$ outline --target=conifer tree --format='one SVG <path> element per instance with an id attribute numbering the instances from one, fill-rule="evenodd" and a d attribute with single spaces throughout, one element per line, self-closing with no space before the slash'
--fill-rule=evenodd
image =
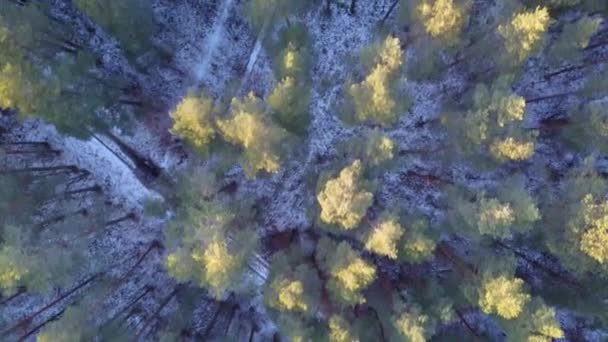
<path id="1" fill-rule="evenodd" d="M 486 192 L 477 193 L 475 202 L 457 195 L 451 198 L 450 202 L 455 204 L 454 210 L 449 214 L 455 228 L 465 228 L 472 235 L 478 237 L 488 236 L 492 238 L 503 239 L 507 238 L 518 232 L 524 233 L 530 231 L 541 217 L 537 205 L 524 187 L 521 181 L 518 177 L 506 180 L 502 187 L 496 190 L 496 197 L 489 196 Z"/>
<path id="2" fill-rule="evenodd" d="M 265 116 L 261 101 L 251 92 L 248 96 L 241 100 L 236 98 L 233 99 L 231 105 L 231 116 L 226 119 L 221 119 L 217 120 L 218 129 L 222 134 L 225 140 L 230 143 L 240 146 L 243 150 L 242 161 L 245 172 L 248 177 L 253 178 L 257 172 L 262 171 L 272 173 L 277 171 L 280 167 L 281 155 L 284 149 L 284 140 L 288 137 L 285 130 L 275 125 Z"/>
<path id="3" fill-rule="evenodd" d="M 403 233 L 402 227 L 400 225 L 396 216 L 387 214 L 384 214 L 378 221 L 378 222 L 372 229 L 365 243 L 365 248 L 380 255 L 386 256 L 392 259 L 396 259 L 398 254 L 398 243 Z"/>
<path id="4" fill-rule="evenodd" d="M 268 99 L 268 106 L 272 113 L 274 119 L 279 125 L 289 131 L 302 136 L 306 131 L 310 120 L 308 112 L 309 96 L 309 90 L 305 84 L 289 76 L 287 76 L 279 82 L 270 95 Z"/>
<path id="5" fill-rule="evenodd" d="M 479 305 L 483 312 L 490 314 L 495 314 L 506 319 L 513 319 L 518 317 L 522 312 L 525 305 L 530 301 L 530 295 L 526 293 L 524 286 L 524 282 L 521 278 L 510 277 L 503 275 L 498 276 L 484 276 L 479 293 Z"/>
<path id="6" fill-rule="evenodd" d="M 343 306 L 350 306 L 365 302 L 365 298 L 362 293 L 374 280 L 376 276 L 376 271 L 374 266 L 361 258 L 350 246 L 347 242 L 341 242 L 336 246 L 330 242 L 326 242 L 317 247 L 323 250 L 318 255 L 329 276 L 327 288 L 333 299 L 339 304 Z M 329 250 L 324 250 L 328 248 L 332 248 Z"/>
<path id="7" fill-rule="evenodd" d="M 171 129 L 171 133 L 178 135 L 199 151 L 205 151 L 208 146 L 214 138 L 215 132 L 212 122 L 211 116 L 213 115 L 213 99 L 203 96 L 197 96 L 193 94 L 188 94 L 178 105 L 171 115 L 174 121 L 173 127 Z"/>
<path id="8" fill-rule="evenodd" d="M 329 325 L 328 340 L 331 342 L 346 342 L 359 341 L 349 324 L 343 317 L 336 315 L 332 315 L 329 320 Z"/>
<path id="9" fill-rule="evenodd" d="M 404 100 L 395 95 L 397 83 L 403 62 L 403 58 L 399 38 L 387 37 L 383 42 L 375 44 L 370 48 L 363 51 L 362 62 L 366 69 L 367 75 L 361 83 L 355 83 L 351 81 L 346 83 L 347 104 L 343 111 L 343 119 L 348 123 L 368 123 L 385 126 L 390 126 L 396 123 L 401 113 L 407 106 Z"/>
<path id="10" fill-rule="evenodd" d="M 165 242 L 170 251 L 165 258 L 164 264 L 169 274 L 179 282 L 195 281 L 199 287 L 206 288 L 218 299 L 222 298 L 227 291 L 240 290 L 239 285 L 248 261 L 257 247 L 257 235 L 252 230 L 240 229 L 240 219 L 246 216 L 249 210 L 246 203 L 227 203 L 218 198 L 212 200 L 201 196 L 204 187 L 195 187 L 191 181 L 184 181 L 179 194 L 179 203 L 176 214 L 165 231 Z"/>
<path id="11" fill-rule="evenodd" d="M 129 0 L 117 2 L 109 0 L 75 0 L 74 5 L 80 10 L 90 17 L 99 25 L 111 35 L 117 38 L 129 59 L 134 59 L 144 53 L 151 51 L 153 47 L 152 38 L 158 29 L 151 3 L 144 0 Z"/>
<path id="12" fill-rule="evenodd" d="M 565 24 L 561 33 L 556 41 L 552 45 L 547 55 L 554 64 L 559 64 L 561 61 L 576 62 L 582 57 L 582 50 L 588 46 L 591 38 L 599 28 L 602 22 L 602 18 L 584 17 L 574 22 Z"/>
<path id="13" fill-rule="evenodd" d="M 363 161 L 371 166 L 381 166 L 393 159 L 395 152 L 395 143 L 391 138 L 378 129 L 374 129 L 359 136 L 354 137 L 346 142 L 344 148 L 348 154 L 355 158 Z"/>
<path id="14" fill-rule="evenodd" d="M 369 187 L 362 178 L 362 166 L 360 160 L 356 160 L 351 164 L 343 169 L 336 178 L 329 179 L 324 182 L 321 181 L 321 189 L 317 196 L 317 200 L 321 209 L 320 218 L 322 222 L 331 225 L 336 225 L 343 229 L 354 229 L 365 215 L 372 202 L 373 194 L 368 191 Z"/>
<path id="15" fill-rule="evenodd" d="M 414 20 L 418 21 L 428 35 L 444 44 L 450 45 L 456 42 L 461 32 L 468 22 L 468 12 L 471 4 L 466 1 L 444 0 L 420 0 L 414 2 L 415 9 L 410 8 L 409 10 Z"/>
<path id="16" fill-rule="evenodd" d="M 37 5 L 32 3 L 21 6 L 11 3 L 6 4 L 7 13 L 0 14 L 0 26 L 3 33 L 0 42 L 0 47 L 9 47 L 8 53 L 3 48 L 1 54 L 8 54 L 8 59 L 0 61 L 0 105 L 17 111 L 20 117 L 25 118 L 34 116 L 42 118 L 53 124 L 61 131 L 80 138 L 88 137 L 90 130 L 102 127 L 108 123 L 98 117 L 96 111 L 118 97 L 117 90 L 97 80 L 92 73 L 95 68 L 95 60 L 89 51 L 77 51 L 71 46 L 65 47 L 61 36 L 53 40 L 38 38 L 45 35 L 47 30 L 56 26 L 47 15 Z M 35 61 L 35 57 L 41 57 L 48 63 L 39 66 Z M 69 56 L 61 55 L 65 50 L 70 51 Z"/>
<path id="17" fill-rule="evenodd" d="M 516 66 L 523 62 L 526 58 L 540 50 L 544 42 L 545 35 L 551 20 L 548 9 L 544 7 L 539 6 L 533 10 L 514 13 L 509 22 L 499 25 L 497 29 L 498 33 L 504 40 L 504 45 L 508 55 L 505 61 L 507 64 Z"/>
<path id="18" fill-rule="evenodd" d="M 463 117 L 444 117 L 443 122 L 455 139 L 461 152 L 466 155 L 475 154 L 489 154 L 494 160 L 501 162 L 526 160 L 534 153 L 535 143 L 534 144 L 535 132 L 526 132 L 521 126 L 521 122 L 524 118 L 526 103 L 524 98 L 513 93 L 510 88 L 513 76 L 502 76 L 489 88 L 483 84 L 477 85 L 473 95 L 473 108 L 465 113 Z"/>
<path id="19" fill-rule="evenodd" d="M 434 332 L 434 322 L 426 315 L 421 312 L 420 308 L 415 306 L 394 316 L 392 323 L 397 334 L 394 338 L 395 342 L 398 340 L 412 342 L 421 342 L 428 341 L 432 336 Z"/>
<path id="20" fill-rule="evenodd" d="M 405 226 L 405 232 L 400 243 L 401 245 L 400 258 L 408 262 L 418 263 L 428 259 L 432 256 L 436 246 L 436 239 L 429 231 L 429 225 L 427 220 L 418 218 L 412 221 Z"/>
<path id="21" fill-rule="evenodd" d="M 564 332 L 560 326 L 559 322 L 556 320 L 555 309 L 546 305 L 540 298 L 534 298 L 526 307 L 523 313 L 515 320 L 506 320 L 501 321 L 501 325 L 506 333 L 508 341 L 550 342 L 556 339 L 564 338 Z"/>
<path id="22" fill-rule="evenodd" d="M 280 251 L 273 259 L 271 267 L 271 276 L 265 292 L 265 301 L 268 306 L 283 313 L 289 312 L 294 313 L 299 312 L 311 316 L 315 313 L 320 301 L 320 280 L 315 270 L 309 265 L 305 263 L 300 263 L 303 255 L 287 255 Z"/>
<path id="23" fill-rule="evenodd" d="M 258 31 L 262 29 L 265 23 L 272 24 L 276 21 L 293 13 L 294 14 L 306 7 L 306 3 L 296 0 L 252 0 L 247 7 L 247 14 L 252 25 L 255 30 Z"/>

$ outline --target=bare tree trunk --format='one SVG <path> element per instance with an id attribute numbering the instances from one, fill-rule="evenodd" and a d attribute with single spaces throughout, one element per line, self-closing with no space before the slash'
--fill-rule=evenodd
<path id="1" fill-rule="evenodd" d="M 113 220 L 111 220 L 105 223 L 106 227 L 109 226 L 115 225 L 124 221 L 129 220 L 133 220 L 136 218 L 135 214 L 131 212 L 123 216 Z"/>
<path id="2" fill-rule="evenodd" d="M 526 99 L 526 103 L 534 103 L 557 98 L 562 97 L 568 96 L 577 94 L 573 91 L 569 91 L 571 92 L 566 92 L 555 94 L 548 95 L 537 97 Z"/>
<path id="3" fill-rule="evenodd" d="M 65 311 L 65 309 L 62 309 L 57 313 L 28 331 L 28 332 L 18 338 L 18 341 L 24 341 L 30 336 L 49 323 L 58 319 Z"/>
<path id="4" fill-rule="evenodd" d="M 0 301 L 0 305 L 3 305 L 11 301 L 27 291 L 25 287 L 19 287 L 17 292 L 14 294 L 8 297 L 3 299 Z"/>
<path id="5" fill-rule="evenodd" d="M 146 250 L 140 257 L 132 267 L 127 271 L 123 277 L 121 277 L 121 281 L 129 277 L 136 268 L 136 267 L 140 265 L 141 263 L 151 251 L 155 249 L 159 250 L 163 247 L 161 243 L 157 240 L 154 240 Z"/>
<path id="6" fill-rule="evenodd" d="M 0 170 L 0 175 L 5 174 L 15 174 L 35 172 L 59 171 L 67 171 L 70 173 L 74 173 L 78 172 L 77 166 L 73 165 L 69 165 L 67 166 L 45 167 L 34 167 L 19 169 L 8 169 Z"/>
<path id="7" fill-rule="evenodd" d="M 384 24 L 385 22 L 394 10 L 400 1 L 401 0 L 395 0 L 391 6 L 390 6 L 388 10 L 384 16 L 381 21 L 381 24 Z"/>
<path id="8" fill-rule="evenodd" d="M 175 288 L 169 295 L 165 297 L 157 309 L 149 319 L 147 319 L 143 326 L 138 333 L 135 338 L 135 340 L 138 340 L 147 329 L 153 320 L 155 320 L 162 310 L 171 300 L 179 291 L 182 287 L 179 285 L 175 287 Z"/>
<path id="9" fill-rule="evenodd" d="M 19 321 L 13 325 L 2 332 L 3 336 L 6 337 L 12 332 L 18 328 L 26 326 L 30 322 L 39 315 L 74 293 L 85 286 L 93 281 L 103 273 L 96 273 L 77 285 L 67 292 L 61 295 L 50 303 L 37 310 L 31 314 L 27 317 Z"/>

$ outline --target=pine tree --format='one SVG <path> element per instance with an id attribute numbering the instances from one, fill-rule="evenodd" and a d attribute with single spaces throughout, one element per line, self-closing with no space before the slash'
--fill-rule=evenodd
<path id="1" fill-rule="evenodd" d="M 288 137 L 285 130 L 275 125 L 265 117 L 261 101 L 255 97 L 254 93 L 250 93 L 247 97 L 242 100 L 236 98 L 232 100 L 231 109 L 231 117 L 226 119 L 221 119 L 217 121 L 217 125 L 225 140 L 230 143 L 241 146 L 243 150 L 242 161 L 245 172 L 248 177 L 253 178 L 257 172 L 262 171 L 272 173 L 277 171 L 280 167 L 280 163 L 284 140 Z"/>
<path id="2" fill-rule="evenodd" d="M 215 134 L 211 118 L 214 113 L 213 102 L 211 98 L 204 96 L 197 96 L 193 94 L 189 94 L 183 98 L 174 111 L 170 114 L 174 121 L 173 127 L 171 129 L 171 133 L 175 134 L 181 137 L 199 151 L 205 151 L 213 139 Z"/>
<path id="3" fill-rule="evenodd" d="M 480 298 L 479 305 L 484 312 L 490 314 L 494 313 L 506 319 L 512 319 L 517 317 L 522 312 L 523 308 L 531 297 L 524 291 L 524 283 L 523 279 L 500 276 L 495 278 L 490 278 L 484 279 L 480 292 Z"/>
<path id="4" fill-rule="evenodd" d="M 272 113 L 274 120 L 282 127 L 291 132 L 302 136 L 306 131 L 308 127 L 310 119 L 308 111 L 309 97 L 309 89 L 306 85 L 290 76 L 287 76 L 279 82 L 273 90 L 268 98 L 268 106 Z"/>
<path id="5" fill-rule="evenodd" d="M 549 57 L 553 64 L 558 64 L 565 60 L 569 62 L 578 62 L 582 57 L 582 50 L 588 46 L 591 38 L 599 28 L 602 22 L 601 18 L 584 17 L 574 22 L 565 24 L 561 33 L 556 41 L 552 45 L 547 55 Z"/>
<path id="6" fill-rule="evenodd" d="M 504 40 L 505 48 L 508 53 L 508 58 L 513 60 L 504 59 L 509 64 L 514 65 L 518 65 L 531 55 L 539 51 L 543 44 L 545 35 L 551 20 L 548 9 L 544 7 L 539 6 L 533 10 L 514 13 L 509 22 L 499 25 L 497 31 Z"/>
<path id="7" fill-rule="evenodd" d="M 0 15 L 0 24 L 3 33 L 0 46 L 10 47 L 10 52 L 1 51 L 9 57 L 0 63 L 0 106 L 14 108 L 22 118 L 39 117 L 52 123 L 61 131 L 79 138 L 87 138 L 90 134 L 90 130 L 102 127 L 108 123 L 98 117 L 96 111 L 118 97 L 117 90 L 97 80 L 93 75 L 95 60 L 89 51 L 76 51 L 72 46 L 64 46 L 63 37 L 43 39 L 50 28 L 56 27 L 47 14 L 42 12 L 34 3 L 21 6 L 10 3 L 6 5 L 9 16 L 4 14 Z M 48 62 L 44 65 L 38 65 L 35 61 L 36 56 Z M 61 55 L 65 50 L 69 52 L 69 56 Z"/>
<path id="8" fill-rule="evenodd" d="M 406 102 L 399 98 L 395 93 L 403 58 L 398 38 L 388 37 L 383 41 L 362 52 L 362 63 L 369 70 L 367 75 L 363 81 L 359 83 L 347 82 L 346 88 L 347 96 L 347 104 L 343 111 L 343 119 L 348 123 L 368 123 L 385 126 L 390 126 L 395 124 L 403 110 L 407 107 Z"/>
<path id="9" fill-rule="evenodd" d="M 199 196 L 207 190 L 203 187 L 194 187 L 192 181 L 184 181 L 179 194 L 179 204 L 176 210 L 176 214 L 165 231 L 165 242 L 170 251 L 165 258 L 164 264 L 169 274 L 179 282 L 196 281 L 198 286 L 209 290 L 215 298 L 221 299 L 226 292 L 239 290 L 240 281 L 244 273 L 249 259 L 257 248 L 257 235 L 252 231 L 244 229 L 239 229 L 240 219 L 248 215 L 248 206 L 244 203 L 227 203 L 217 198 L 212 200 Z"/>
<path id="10" fill-rule="evenodd" d="M 281 312 L 300 312 L 311 316 L 315 313 L 320 301 L 320 280 L 316 272 L 310 265 L 302 263 L 294 266 L 289 263 L 292 261 L 297 263 L 301 262 L 302 255 L 292 256 L 280 252 L 273 257 L 270 280 L 265 292 L 265 302 L 268 306 Z"/>
<path id="11" fill-rule="evenodd" d="M 397 333 L 393 340 L 397 341 L 398 340 L 410 342 L 423 342 L 430 339 L 434 332 L 434 322 L 426 315 L 421 312 L 420 308 L 414 306 L 408 310 L 396 315 L 393 319 L 392 323 Z"/>
<path id="12" fill-rule="evenodd" d="M 425 32 L 432 37 L 440 41 L 444 44 L 454 44 L 457 40 L 461 32 L 468 22 L 468 12 L 471 4 L 466 1 L 442 0 L 419 0 L 415 6 L 415 11 L 410 10 L 415 20 L 419 21 Z"/>
<path id="13" fill-rule="evenodd" d="M 358 159 L 371 166 L 380 166 L 385 164 L 389 161 L 393 159 L 395 151 L 395 143 L 391 138 L 378 129 L 374 129 L 359 136 L 354 137 L 346 142 L 343 147 L 346 151 L 346 153 L 354 158 Z"/>
<path id="14" fill-rule="evenodd" d="M 86 14 L 111 35 L 117 38 L 129 59 L 134 59 L 147 52 L 150 52 L 153 48 L 152 38 L 158 29 L 158 25 L 154 18 L 154 13 L 150 2 L 145 0 L 132 0 L 117 2 L 109 0 L 75 0 L 74 4 L 78 9 Z"/>
<path id="15" fill-rule="evenodd" d="M 494 160 L 501 162 L 526 160 L 534 153 L 535 145 L 534 140 L 536 132 L 526 132 L 521 126 L 521 122 L 524 118 L 526 103 L 524 98 L 512 93 L 510 86 L 513 76 L 502 76 L 494 82 L 491 88 L 483 84 L 477 85 L 473 95 L 473 108 L 465 113 L 463 117 L 456 117 L 446 116 L 443 120 L 444 124 L 452 134 L 459 150 L 466 155 L 475 154 L 489 154 Z"/>
<path id="16" fill-rule="evenodd" d="M 428 259 L 432 256 L 436 246 L 436 239 L 429 231 L 429 225 L 427 220 L 423 219 L 416 219 L 406 225 L 404 234 L 402 238 L 401 247 L 400 258 L 408 262 L 418 263 Z"/>
<path id="17" fill-rule="evenodd" d="M 403 233 L 402 227 L 400 225 L 396 216 L 387 214 L 384 214 L 378 221 L 378 223 L 373 227 L 366 240 L 365 244 L 365 248 L 380 255 L 386 256 L 392 259 L 396 259 L 398 254 L 398 243 Z"/>
<path id="18" fill-rule="evenodd" d="M 492 238 L 505 239 L 516 233 L 524 233 L 530 231 L 541 217 L 537 205 L 525 188 L 520 178 L 507 179 L 501 187 L 495 190 L 496 198 L 483 191 L 475 195 L 476 201 L 471 201 L 465 197 L 455 194 L 449 201 L 454 204 L 454 209 L 450 214 L 450 218 L 454 227 L 467 231 L 474 236 L 479 237 L 487 236 Z"/>
<path id="19" fill-rule="evenodd" d="M 351 164 L 343 169 L 336 178 L 332 178 L 322 183 L 321 190 L 316 197 L 321 209 L 320 217 L 322 222 L 331 225 L 336 225 L 346 230 L 355 228 L 366 214 L 367 210 L 372 205 L 373 194 L 368 191 L 369 187 L 362 179 L 362 166 L 360 160 L 356 160 Z"/>
<path id="20" fill-rule="evenodd" d="M 294 13 L 294 14 L 306 7 L 306 3 L 296 0 L 252 0 L 247 7 L 247 14 L 252 25 L 255 30 L 258 31 L 262 29 L 265 23 L 273 24 L 277 20 L 290 15 L 290 14 Z"/>
<path id="21" fill-rule="evenodd" d="M 376 271 L 373 265 L 362 259 L 350 246 L 347 242 L 340 242 L 334 250 L 329 252 L 330 254 L 325 261 L 330 278 L 327 285 L 328 290 L 336 302 L 344 306 L 349 306 L 365 302 L 365 298 L 361 292 L 367 288 L 374 280 L 376 276 Z"/>
<path id="22" fill-rule="evenodd" d="M 516 320 L 501 321 L 501 325 L 505 330 L 508 341 L 551 342 L 555 339 L 564 338 L 564 333 L 556 319 L 555 309 L 546 305 L 542 300 L 534 297 L 526 307 L 523 313 Z"/>
<path id="23" fill-rule="evenodd" d="M 354 342 L 359 340 L 354 333 L 348 322 L 344 318 L 337 315 L 332 315 L 329 320 L 329 327 L 328 340 L 331 342 Z"/>

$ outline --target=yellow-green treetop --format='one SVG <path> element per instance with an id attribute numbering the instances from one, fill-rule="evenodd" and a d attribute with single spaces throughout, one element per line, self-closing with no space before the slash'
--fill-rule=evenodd
<path id="1" fill-rule="evenodd" d="M 394 141 L 379 129 L 374 129 L 351 139 L 344 145 L 347 153 L 358 159 L 373 166 L 378 166 L 393 159 L 395 150 L 395 145 Z"/>
<path id="2" fill-rule="evenodd" d="M 506 319 L 513 319 L 519 316 L 530 299 L 530 295 L 525 292 L 524 287 L 524 281 L 518 278 L 503 275 L 494 277 L 484 277 L 479 292 L 479 305 L 483 312 L 489 314 L 496 314 Z"/>
<path id="3" fill-rule="evenodd" d="M 416 13 L 418 20 L 420 20 L 426 32 L 432 37 L 447 43 L 452 43 L 457 39 L 468 20 L 468 3 L 460 4 L 453 0 L 421 0 L 416 7 Z"/>
<path id="4" fill-rule="evenodd" d="M 608 201 L 599 202 L 595 200 L 593 194 L 588 194 L 583 199 L 576 217 L 572 219 L 569 225 L 572 232 L 580 238 L 580 250 L 588 256 L 601 264 L 608 264 Z"/>
<path id="5" fill-rule="evenodd" d="M 534 152 L 535 146 L 533 140 L 534 132 L 528 133 L 521 128 L 520 123 L 524 118 L 526 103 L 523 97 L 513 93 L 510 86 L 513 77 L 505 76 L 500 78 L 489 88 L 483 84 L 477 85 L 473 97 L 473 108 L 465 113 L 462 123 L 467 144 L 461 147 L 466 152 L 476 152 L 479 147 L 484 147 L 496 161 L 500 162 L 525 160 L 531 157 Z"/>
<path id="6" fill-rule="evenodd" d="M 394 91 L 395 83 L 403 62 L 403 58 L 399 40 L 398 38 L 388 37 L 381 45 L 377 46 L 377 50 L 371 58 L 368 57 L 372 64 L 371 70 L 364 80 L 360 83 L 348 83 L 346 88 L 349 98 L 352 103 L 352 108 L 347 108 L 354 113 L 345 113 L 349 119 L 351 117 L 356 122 L 367 122 L 380 125 L 387 126 L 393 125 L 397 120 L 402 108 Z"/>
<path id="7" fill-rule="evenodd" d="M 189 94 L 183 98 L 174 111 L 170 114 L 174 121 L 173 127 L 170 129 L 171 133 L 179 136 L 195 148 L 201 150 L 207 147 L 212 140 L 215 134 L 211 119 L 213 112 L 213 101 L 210 97 L 198 96 L 193 94 Z"/>
<path id="8" fill-rule="evenodd" d="M 342 317 L 337 315 L 332 315 L 329 320 L 329 329 L 328 338 L 330 342 L 357 342 L 360 340 L 355 336 L 353 335 L 352 330 L 349 323 Z"/>
<path id="9" fill-rule="evenodd" d="M 534 152 L 535 146 L 534 142 L 528 141 L 521 141 L 517 140 L 512 137 L 508 137 L 503 140 L 498 140 L 494 141 L 490 147 L 490 151 L 492 155 L 495 158 L 500 161 L 506 161 L 510 160 L 515 161 L 519 161 L 526 160 L 532 156 Z"/>
<path id="10" fill-rule="evenodd" d="M 304 297 L 304 285 L 302 281 L 298 280 L 279 279 L 277 278 L 270 285 L 272 289 L 276 294 L 276 298 L 273 302 L 275 307 L 280 310 L 291 311 L 307 311 L 309 308 Z"/>
<path id="11" fill-rule="evenodd" d="M 426 315 L 420 312 L 419 307 L 414 307 L 409 310 L 402 313 L 394 318 L 392 323 L 397 332 L 399 340 L 410 342 L 425 342 L 431 337 L 434 332 L 433 329 L 434 328 L 431 319 Z"/>
<path id="12" fill-rule="evenodd" d="M 365 242 L 365 248 L 368 250 L 381 255 L 386 256 L 392 259 L 396 259 L 398 255 L 398 244 L 400 239 L 403 234 L 403 230 L 396 216 L 392 215 L 386 215 L 379 220 L 379 222 L 373 228 L 371 232 L 368 236 Z"/>
<path id="13" fill-rule="evenodd" d="M 564 338 L 564 333 L 555 317 L 555 309 L 546 305 L 540 298 L 533 298 L 526 306 L 523 312 L 516 319 L 501 322 L 507 336 L 507 341 L 512 342 L 518 342 L 522 341 L 531 342 L 551 342 L 557 339 Z"/>
<path id="14" fill-rule="evenodd" d="M 193 250 L 191 255 L 196 264 L 201 270 L 199 282 L 200 286 L 205 288 L 209 288 L 216 297 L 220 297 L 223 292 L 229 287 L 234 279 L 234 271 L 240 264 L 239 260 L 228 249 L 226 242 L 216 238 L 202 248 Z"/>
<path id="15" fill-rule="evenodd" d="M 309 101 L 309 91 L 305 84 L 296 80 L 291 76 L 287 76 L 277 84 L 268 97 L 268 106 L 272 113 L 273 117 L 278 124 L 289 131 L 298 134 L 303 135 L 306 131 L 309 121 L 308 107 Z"/>
<path id="16" fill-rule="evenodd" d="M 282 78 L 291 77 L 300 80 L 304 80 L 308 72 L 308 65 L 306 53 L 308 53 L 304 47 L 298 47 L 294 42 L 289 42 L 281 54 L 280 57 L 278 69 L 278 76 Z"/>
<path id="17" fill-rule="evenodd" d="M 242 100 L 235 98 L 231 102 L 231 117 L 224 120 L 218 120 L 217 125 L 224 138 L 230 143 L 241 146 L 243 150 L 243 167 L 247 176 L 251 178 L 255 176 L 257 172 L 262 171 L 271 173 L 277 171 L 280 167 L 281 152 L 282 144 L 287 135 L 286 131 L 272 123 L 264 114 L 262 103 L 253 93 L 249 93 L 249 95 Z"/>
<path id="18" fill-rule="evenodd" d="M 432 256 L 436 246 L 436 241 L 429 236 L 427 232 L 429 228 L 428 222 L 424 220 L 420 219 L 405 225 L 405 232 L 402 238 L 401 254 L 401 258 L 408 262 L 417 263 L 421 262 Z"/>
<path id="19" fill-rule="evenodd" d="M 0 250 L 0 288 L 4 294 L 12 294 L 16 291 L 17 287 L 23 284 L 24 278 L 28 275 L 29 271 L 28 267 L 24 262 L 28 257 L 20 250 L 14 247 L 5 245 Z"/>
<path id="20" fill-rule="evenodd" d="M 537 306 L 536 310 L 532 313 L 531 324 L 534 328 L 531 335 L 527 338 L 529 342 L 550 342 L 556 339 L 564 338 L 564 333 L 555 317 L 555 309 L 546 305 L 542 304 Z"/>
<path id="21" fill-rule="evenodd" d="M 503 37 L 506 50 L 514 60 L 515 64 L 519 64 L 532 54 L 540 49 L 543 43 L 546 32 L 551 20 L 548 9 L 540 6 L 535 9 L 514 14 L 509 22 L 498 26 L 498 33 Z"/>
<path id="22" fill-rule="evenodd" d="M 351 165 L 344 168 L 336 178 L 330 179 L 326 182 L 317 197 L 321 210 L 320 217 L 323 222 L 329 224 L 335 224 L 344 229 L 353 229 L 358 225 L 372 203 L 373 198 L 373 194 L 365 189 L 362 180 L 362 166 L 360 160 L 355 160 Z"/>
<path id="23" fill-rule="evenodd" d="M 347 306 L 366 302 L 361 292 L 367 288 L 372 283 L 376 276 L 376 271 L 373 265 L 362 259 L 350 246 L 347 242 L 341 242 L 337 247 L 335 251 L 328 261 L 329 265 L 330 280 L 328 282 L 328 289 L 332 296 L 340 303 Z"/>

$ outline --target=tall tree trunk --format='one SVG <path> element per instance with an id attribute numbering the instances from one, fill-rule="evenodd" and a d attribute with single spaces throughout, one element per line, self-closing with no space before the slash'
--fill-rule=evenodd
<path id="1" fill-rule="evenodd" d="M 0 170 L 0 175 L 5 174 L 15 174 L 26 173 L 36 172 L 59 171 L 67 171 L 70 173 L 74 173 L 78 172 L 77 166 L 73 165 L 66 165 L 68 166 L 45 167 L 34 167 L 19 169 L 6 169 Z"/>
<path id="2" fill-rule="evenodd" d="M 400 1 L 401 0 L 395 0 L 391 5 L 388 10 L 384 16 L 381 21 L 381 24 L 384 24 L 385 22 L 394 10 Z"/>
<path id="3" fill-rule="evenodd" d="M 19 321 L 2 332 L 3 336 L 6 337 L 12 332 L 20 327 L 24 327 L 35 318 L 39 315 L 74 293 L 87 285 L 93 281 L 103 273 L 96 273 L 77 285 L 67 292 L 61 295 L 50 303 L 37 310 L 25 318 Z"/>
<path id="4" fill-rule="evenodd" d="M 143 336 L 142 334 L 146 331 L 149 325 L 155 320 L 162 310 L 171 300 L 179 291 L 181 289 L 181 285 L 177 285 L 174 289 L 169 295 L 165 297 L 157 309 L 150 318 L 146 320 L 143 326 L 137 334 L 135 339 L 137 340 L 138 339 Z"/>
<path id="5" fill-rule="evenodd" d="M 31 329 L 23 335 L 19 337 L 17 341 L 22 342 L 20 341 L 24 341 L 30 336 L 36 332 L 49 323 L 58 319 L 65 311 L 65 309 L 62 309 L 57 313 Z"/>

